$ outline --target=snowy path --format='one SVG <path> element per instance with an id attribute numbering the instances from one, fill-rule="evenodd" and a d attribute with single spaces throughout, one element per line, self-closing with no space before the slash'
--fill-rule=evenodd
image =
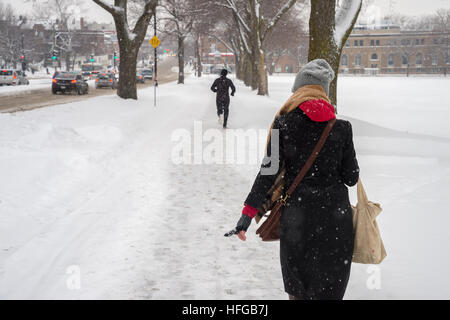
<path id="1" fill-rule="evenodd" d="M 189 79 L 184 87 L 172 83 L 160 86 L 158 107 L 153 109 L 153 88 L 140 90 L 140 101 L 123 101 L 114 96 L 105 96 L 51 108 L 0 116 L 0 298 L 11 298 L 202 299 L 284 299 L 278 253 L 278 243 L 262 243 L 252 234 L 257 227 L 252 224 L 247 242 L 224 238 L 223 234 L 235 225 L 259 164 L 174 164 L 170 156 L 174 145 L 170 138 L 174 130 L 184 128 L 194 136 L 194 121 L 201 119 L 204 131 L 217 128 L 214 96 L 209 90 L 211 78 Z M 368 266 L 354 265 L 346 299 L 450 298 L 450 280 L 446 273 L 450 266 L 449 234 L 446 229 L 450 220 L 444 203 L 450 188 L 450 133 L 426 120 L 421 128 L 415 128 L 416 116 L 411 120 L 398 118 L 398 122 L 412 134 L 402 132 L 379 114 L 376 123 L 359 112 L 359 119 L 351 119 L 364 183 L 371 199 L 382 203 L 384 209 L 379 221 L 389 255 L 381 266 L 381 290 L 369 290 L 366 286 Z M 289 94 L 290 78 L 271 78 L 271 98 L 258 97 L 239 83 L 237 96 L 231 100 L 230 129 L 267 129 L 277 109 Z M 365 91 L 351 97 L 343 91 L 344 114 L 353 115 Z M 71 279 L 71 265 L 81 272 L 81 289 L 70 290 L 66 282 Z M 347 89 L 365 78 L 343 80 Z M 410 97 L 414 86 L 408 85 L 399 94 Z M 449 114 L 448 106 L 442 105 L 437 114 Z M 448 85 L 439 79 L 429 85 Z M 391 83 L 375 83 L 382 89 Z M 410 101 L 406 101 L 398 108 L 405 108 Z M 256 145 L 250 145 L 251 152 L 256 152 Z"/>

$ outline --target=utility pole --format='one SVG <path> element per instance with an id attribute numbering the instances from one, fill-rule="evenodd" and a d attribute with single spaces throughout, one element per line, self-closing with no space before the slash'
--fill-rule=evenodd
<path id="1" fill-rule="evenodd" d="M 156 107 L 156 89 L 158 85 L 157 76 L 157 46 L 155 46 L 154 49 L 154 76 L 153 74 L 154 80 L 154 107 Z M 157 34 L 157 24 L 156 13 L 156 9 L 155 7 L 154 18 L 154 35 L 156 38 Z"/>
<path id="2" fill-rule="evenodd" d="M 22 71 L 24 71 L 25 73 L 26 67 L 26 61 L 24 45 L 24 34 L 22 34 L 21 38 L 21 42 L 22 50 L 21 57 Z"/>

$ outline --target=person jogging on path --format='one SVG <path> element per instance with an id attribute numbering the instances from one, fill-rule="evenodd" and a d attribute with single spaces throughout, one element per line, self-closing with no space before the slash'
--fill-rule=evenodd
<path id="1" fill-rule="evenodd" d="M 227 69 L 222 69 L 221 73 L 221 77 L 215 80 L 211 88 L 213 92 L 217 93 L 216 102 L 217 108 L 217 112 L 219 119 L 219 124 L 223 124 L 223 128 L 227 128 L 227 123 L 229 111 L 230 98 L 229 95 L 229 87 L 232 91 L 230 96 L 234 96 L 236 89 L 233 83 L 230 79 L 226 77 L 228 73 Z M 222 120 L 222 114 L 223 116 L 223 123 Z"/>

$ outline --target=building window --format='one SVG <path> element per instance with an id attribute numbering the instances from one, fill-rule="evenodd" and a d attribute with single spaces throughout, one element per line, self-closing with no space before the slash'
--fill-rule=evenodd
<path id="1" fill-rule="evenodd" d="M 348 64 L 348 59 L 346 54 L 345 53 L 342 57 L 342 62 L 341 62 L 343 66 L 347 66 Z"/>
<path id="2" fill-rule="evenodd" d="M 389 54 L 388 61 L 388 65 L 392 66 L 393 64 L 394 66 L 394 54 Z"/>
<path id="3" fill-rule="evenodd" d="M 402 63 L 403 65 L 407 65 L 408 63 L 408 57 L 406 56 L 402 56 Z"/>
<path id="4" fill-rule="evenodd" d="M 359 43 L 360 46 L 364 46 L 364 41 L 362 40 L 360 40 Z"/>
<path id="5" fill-rule="evenodd" d="M 361 66 L 361 55 L 359 54 L 358 53 L 355 57 L 355 65 L 357 66 Z"/>
<path id="6" fill-rule="evenodd" d="M 421 39 L 421 45 L 424 45 L 425 43 L 425 39 Z"/>
<path id="7" fill-rule="evenodd" d="M 402 39 L 401 41 L 401 45 L 405 46 L 406 44 L 406 39 Z"/>
<path id="8" fill-rule="evenodd" d="M 348 47 L 349 47 L 349 40 L 347 40 L 345 46 Z"/>
<path id="9" fill-rule="evenodd" d="M 378 60 L 378 55 L 375 53 L 371 55 L 371 60 Z"/>
<path id="10" fill-rule="evenodd" d="M 380 40 L 376 40 L 376 46 L 380 46 Z"/>
<path id="11" fill-rule="evenodd" d="M 446 64 L 450 64 L 450 52 L 449 50 L 446 54 Z"/>
<path id="12" fill-rule="evenodd" d="M 371 46 L 374 46 L 375 45 L 375 41 L 373 40 L 371 40 L 370 44 L 371 42 Z"/>
<path id="13" fill-rule="evenodd" d="M 422 65 L 422 54 L 418 53 L 416 56 L 416 65 Z"/>
<path id="14" fill-rule="evenodd" d="M 437 65 L 438 63 L 438 56 L 437 55 L 433 55 L 432 58 L 432 65 Z"/>
<path id="15" fill-rule="evenodd" d="M 420 43 L 419 41 L 421 40 L 417 39 L 415 41 L 416 46 L 417 45 L 421 44 Z"/>
<path id="16" fill-rule="evenodd" d="M 433 40 L 433 44 L 436 45 L 439 43 L 439 39 L 435 38 Z"/>
<path id="17" fill-rule="evenodd" d="M 355 47 L 358 46 L 358 40 L 356 40 L 355 39 L 354 44 Z"/>

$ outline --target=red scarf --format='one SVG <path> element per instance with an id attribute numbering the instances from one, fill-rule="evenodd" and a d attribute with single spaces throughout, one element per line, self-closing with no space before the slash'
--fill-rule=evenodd
<path id="1" fill-rule="evenodd" d="M 324 122 L 336 118 L 335 111 L 334 107 L 326 101 L 322 99 L 316 100 L 309 100 L 299 105 L 299 107 L 312 121 L 319 122 Z"/>

